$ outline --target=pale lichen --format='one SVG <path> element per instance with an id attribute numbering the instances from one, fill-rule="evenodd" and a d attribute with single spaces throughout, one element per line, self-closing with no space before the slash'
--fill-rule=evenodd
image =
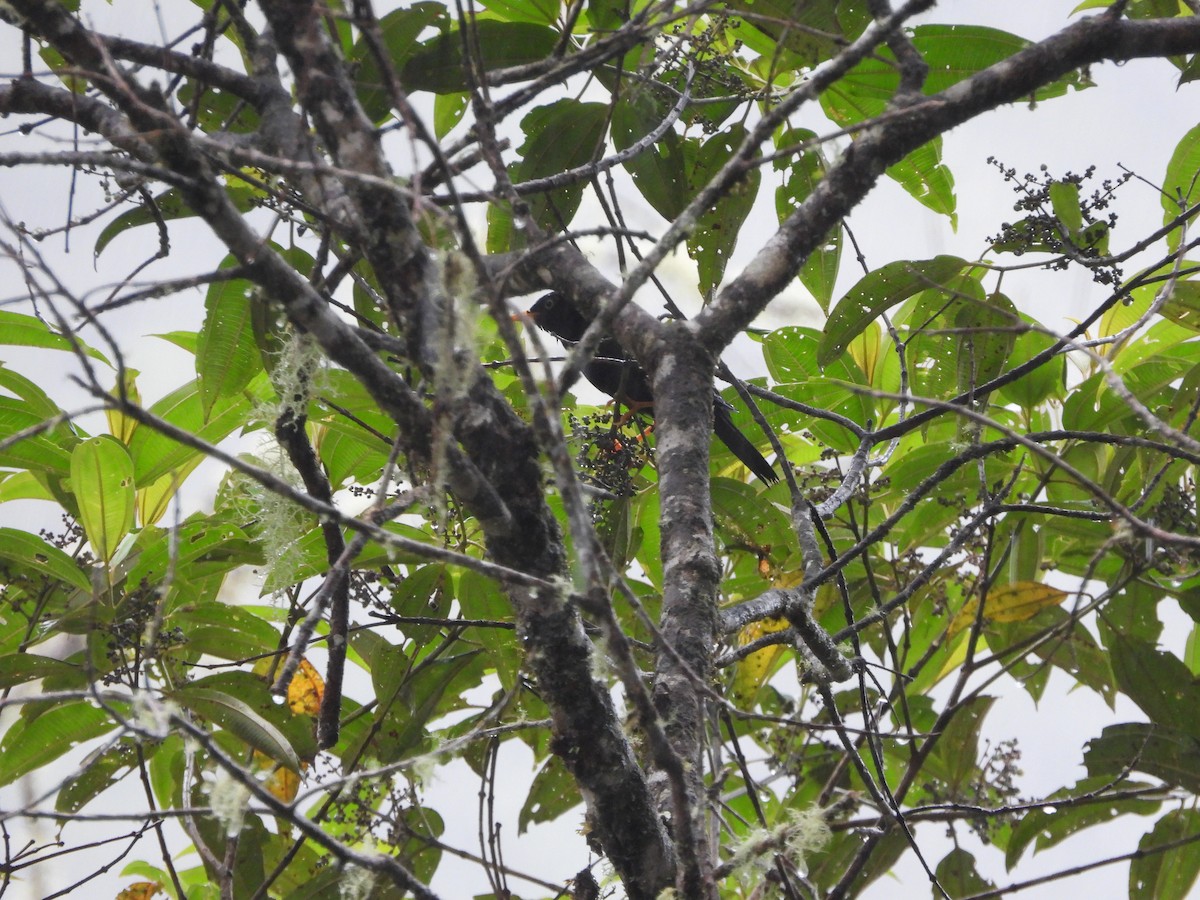
<path id="1" fill-rule="evenodd" d="M 250 798 L 250 789 L 245 783 L 232 775 L 226 769 L 219 769 L 210 790 L 210 805 L 214 817 L 222 827 L 226 835 L 231 837 L 237 835 L 241 829 Z"/>

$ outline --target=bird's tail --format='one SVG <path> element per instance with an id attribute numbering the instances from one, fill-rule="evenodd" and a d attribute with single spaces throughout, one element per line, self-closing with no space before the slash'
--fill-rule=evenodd
<path id="1" fill-rule="evenodd" d="M 767 483 L 777 482 L 779 476 L 771 465 L 752 443 L 734 424 L 729 410 L 719 403 L 714 405 L 714 433 L 738 459 L 750 469 L 758 478 Z"/>

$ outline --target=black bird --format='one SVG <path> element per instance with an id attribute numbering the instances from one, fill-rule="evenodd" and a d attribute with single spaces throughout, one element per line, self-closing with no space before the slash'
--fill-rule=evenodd
<path id="1" fill-rule="evenodd" d="M 653 406 L 653 394 L 645 374 L 612 336 L 601 340 L 595 357 L 584 366 L 583 374 L 592 385 L 605 394 L 617 398 L 631 409 L 640 410 Z M 732 406 L 714 391 L 714 433 L 740 461 L 764 482 L 773 483 L 779 479 L 777 473 L 749 439 L 736 428 L 731 417 Z M 555 291 L 541 297 L 528 312 L 529 317 L 541 328 L 553 335 L 565 344 L 575 344 L 582 338 L 589 322 L 565 297 Z"/>

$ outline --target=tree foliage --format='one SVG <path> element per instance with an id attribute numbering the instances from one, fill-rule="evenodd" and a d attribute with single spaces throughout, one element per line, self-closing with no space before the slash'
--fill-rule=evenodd
<path id="1" fill-rule="evenodd" d="M 78 2 L 9 0 L 3 14 L 25 50 L 24 72 L 0 87 L 0 112 L 10 117 L 0 161 L 34 177 L 48 165 L 73 171 L 71 223 L 6 222 L 10 301 L 0 312 L 0 342 L 21 351 L 0 372 L 0 511 L 22 510 L 0 529 L 0 765 L 3 890 L 84 847 L 75 829 L 107 814 L 130 897 L 432 897 L 482 870 L 494 896 L 855 897 L 905 858 L 927 871 L 936 897 L 999 896 L 1022 885 L 1029 855 L 1141 815 L 1127 849 L 1084 853 L 1081 869 L 1128 860 L 1131 897 L 1185 897 L 1199 869 L 1200 531 L 1196 503 L 1200 285 L 1189 231 L 1200 191 L 1200 125 L 1186 133 L 1164 173 L 1138 173 L 1162 191 L 1162 229 L 1124 236 L 1115 213 L 1127 178 L 995 167 L 1019 200 L 978 257 L 891 258 L 857 248 L 845 217 L 885 179 L 954 229 L 959 195 L 941 152 L 945 132 L 1008 103 L 1032 103 L 1034 122 L 1067 94 L 1093 88 L 1090 67 L 1152 56 L 1170 60 L 1184 85 L 1200 71 L 1200 19 L 1189 2 L 1084 2 L 1073 21 L 1039 42 L 992 28 L 939 24 L 933 0 L 698 3 L 522 0 L 399 4 L 281 1 L 164 4 L 161 43 L 101 31 Z M 1062 735 L 1061 747 L 1087 774 L 1048 793 L 1023 792 L 1019 747 L 997 735 L 997 698 L 1021 691 L 1041 701 L 1053 678 L 1120 711 L 1091 733 Z M 655 391 L 654 420 L 592 402 L 578 378 L 607 333 L 644 369 Z M 1096 300 L 1068 334 L 1035 317 L 1046 300 L 1006 287 L 1006 273 L 1031 266 L 1088 272 Z M 39 248 L 62 233 L 87 236 L 98 260 L 136 256 L 127 278 L 83 292 Z M 577 856 L 523 871 L 505 861 L 500 820 L 514 811 L 518 831 L 584 832 Z M 783 477 L 767 486 L 711 437 L 714 372 L 740 426 Z M 519 312 L 552 289 L 597 323 L 566 351 Z M 823 326 L 752 327 L 776 297 L 799 284 L 825 314 Z M 143 336 L 128 313 L 162 304 L 198 305 L 197 328 Z M 767 377 L 741 382 L 718 359 L 745 333 L 760 347 Z M 518 757 L 536 766 L 520 812 L 496 807 Z M 6 839 L 42 819 L 57 821 L 66 850 Z M 153 364 L 153 341 L 195 361 L 186 374 Z M 180 491 L 207 469 L 220 477 L 209 504 Z M 672 254 L 689 259 L 695 282 L 663 287 Z M 15 784 L 32 773 L 52 789 L 16 804 Z M 447 837 L 463 819 L 479 823 L 477 847 Z M 474 783 L 453 797 L 435 786 L 469 771 Z"/>

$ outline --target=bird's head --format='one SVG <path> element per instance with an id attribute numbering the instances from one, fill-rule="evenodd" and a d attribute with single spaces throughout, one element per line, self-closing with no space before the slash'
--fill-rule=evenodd
<path id="1" fill-rule="evenodd" d="M 540 297 L 526 313 L 536 325 L 563 341 L 576 342 L 580 340 L 586 330 L 588 323 L 584 316 L 573 306 L 567 298 L 556 292 L 551 292 Z"/>

